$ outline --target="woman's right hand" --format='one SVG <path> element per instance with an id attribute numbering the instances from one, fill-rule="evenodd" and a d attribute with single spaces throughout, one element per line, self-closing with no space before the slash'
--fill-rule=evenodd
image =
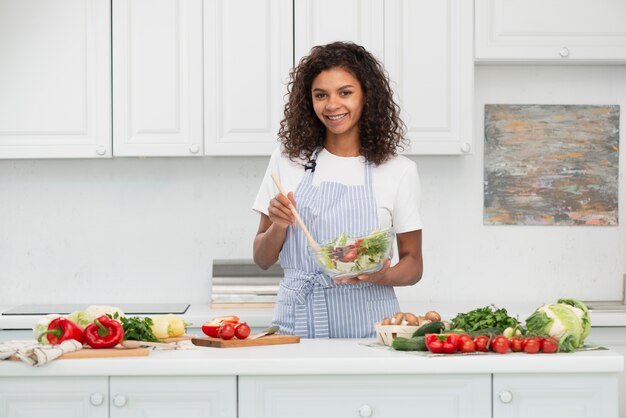
<path id="1" fill-rule="evenodd" d="M 281 193 L 277 194 L 270 202 L 268 209 L 268 215 L 271 222 L 275 225 L 286 229 L 291 224 L 295 223 L 295 217 L 291 211 L 291 207 L 296 207 L 296 203 L 292 192 L 289 192 L 287 196 L 286 196 Z"/>

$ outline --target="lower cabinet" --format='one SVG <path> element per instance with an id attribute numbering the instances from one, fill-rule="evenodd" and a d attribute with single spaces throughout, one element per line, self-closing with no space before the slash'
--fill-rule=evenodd
<path id="1" fill-rule="evenodd" d="M 239 418 L 320 418 L 337 418 L 356 417 L 369 418 L 410 416 L 458 418 L 483 417 L 491 417 L 491 374 L 480 375 L 440 375 L 394 376 L 375 375 L 363 376 L 239 376 Z"/>
<path id="2" fill-rule="evenodd" d="M 605 374 L 584 373 L 560 374 L 496 374 L 493 378 L 493 418 L 543 418 L 566 417 L 589 418 L 616 418 L 618 414 L 618 405 L 616 401 L 618 394 L 617 375 L 609 376 Z"/>
<path id="3" fill-rule="evenodd" d="M 70 417 L 93 418 L 153 418 L 174 417 L 197 418 L 236 418 L 237 389 L 235 376 L 202 377 L 191 376 L 185 377 L 22 377 L 0 378 L 0 418 L 66 418 Z"/>
<path id="4" fill-rule="evenodd" d="M 618 418 L 618 375 L 614 373 L 580 373 L 562 374 L 520 373 L 500 374 L 377 375 L 239 376 L 184 376 L 44 377 L 0 377 L 0 418 L 158 418 L 173 417 L 196 418 L 382 418 L 403 416 L 461 418 L 552 418 L 556 417 L 581 418 Z"/>

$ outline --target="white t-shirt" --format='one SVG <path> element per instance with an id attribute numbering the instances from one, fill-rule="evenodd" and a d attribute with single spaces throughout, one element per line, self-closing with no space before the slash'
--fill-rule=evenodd
<path id="1" fill-rule="evenodd" d="M 396 156 L 378 166 L 372 165 L 372 182 L 373 190 L 376 201 L 380 228 L 393 227 L 398 234 L 423 229 L 420 214 L 420 183 L 416 164 L 411 160 L 403 156 Z M 286 192 L 295 191 L 305 174 L 304 165 L 305 161 L 294 162 L 281 154 L 281 148 L 279 147 L 272 153 L 269 164 L 253 206 L 253 210 L 267 215 L 269 203 L 279 192 L 272 179 L 270 174 L 275 173 Z M 318 154 L 313 180 L 313 185 L 318 185 L 325 181 L 341 183 L 347 185 L 364 185 L 364 169 L 365 159 L 361 157 L 340 157 L 332 154 L 323 148 Z"/>

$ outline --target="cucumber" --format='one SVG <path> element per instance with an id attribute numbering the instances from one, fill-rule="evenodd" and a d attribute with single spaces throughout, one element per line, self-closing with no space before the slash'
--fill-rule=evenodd
<path id="1" fill-rule="evenodd" d="M 433 322 L 423 325 L 414 332 L 413 337 L 418 337 L 426 335 L 431 333 L 440 334 L 445 328 L 445 323 L 438 321 L 437 322 Z"/>
<path id="2" fill-rule="evenodd" d="M 403 337 L 396 337 L 392 342 L 392 348 L 399 351 L 427 351 L 424 335 L 420 337 L 405 338 Z"/>

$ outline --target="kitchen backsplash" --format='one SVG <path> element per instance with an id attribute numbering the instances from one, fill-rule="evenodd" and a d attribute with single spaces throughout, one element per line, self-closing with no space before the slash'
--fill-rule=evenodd
<path id="1" fill-rule="evenodd" d="M 250 208 L 268 161 L 267 157 L 202 158 L 119 158 L 104 160 L 0 160 L 0 305 L 36 303 L 114 302 L 118 303 L 169 302 L 209 303 L 212 259 L 251 259 L 253 239 L 259 218 Z M 397 290 L 401 301 L 475 300 L 487 303 L 530 299 L 547 301 L 565 295 L 586 299 L 621 299 L 622 274 L 626 272 L 626 235 L 623 225 L 608 227 L 483 226 L 483 111 L 485 103 L 546 104 L 617 104 L 626 110 L 626 66 L 490 66 L 476 67 L 473 155 L 465 156 L 410 157 L 418 163 L 422 184 L 422 205 L 425 272 L 422 281 L 415 286 Z"/>

